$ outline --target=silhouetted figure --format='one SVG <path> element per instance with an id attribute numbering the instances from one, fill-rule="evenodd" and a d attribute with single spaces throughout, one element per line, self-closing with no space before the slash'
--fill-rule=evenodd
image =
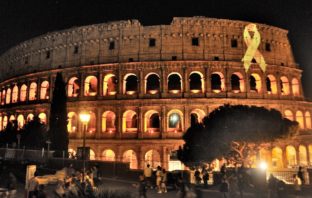
<path id="1" fill-rule="evenodd" d="M 246 181 L 245 169 L 243 165 L 238 169 L 237 174 L 237 183 L 240 195 L 241 198 L 243 198 L 243 193 Z"/>
<path id="2" fill-rule="evenodd" d="M 44 185 L 39 185 L 39 188 L 37 198 L 46 198 L 47 196 L 44 190 Z"/>
<path id="3" fill-rule="evenodd" d="M 203 179 L 204 185 L 206 188 L 208 186 L 209 174 L 208 169 L 207 171 L 206 167 L 203 167 L 202 172 Z"/>
<path id="4" fill-rule="evenodd" d="M 145 179 L 143 175 L 140 175 L 139 178 L 139 184 L 138 188 L 139 192 L 139 198 L 144 197 L 142 198 L 147 198 L 146 191 L 147 193 L 147 185 Z"/>
<path id="5" fill-rule="evenodd" d="M 277 196 L 278 198 L 282 198 L 286 197 L 285 192 L 285 187 L 286 187 L 284 182 L 282 180 L 278 180 L 277 183 L 276 190 L 277 188 Z"/>
<path id="6" fill-rule="evenodd" d="M 294 186 L 295 194 L 296 198 L 299 197 L 300 197 L 301 193 L 301 188 L 302 182 L 300 178 L 299 178 L 297 174 L 294 174 L 293 177 L 294 182 Z"/>
<path id="7" fill-rule="evenodd" d="M 144 170 L 144 176 L 147 183 L 147 186 L 151 188 L 152 188 L 152 183 L 151 179 L 152 177 L 153 171 L 149 164 L 148 163 Z"/>
<path id="8" fill-rule="evenodd" d="M 228 182 L 226 177 L 224 176 L 221 180 L 221 182 L 220 189 L 219 189 L 221 193 L 222 193 L 224 198 L 227 198 L 228 190 L 229 192 L 229 187 Z"/>
<path id="9" fill-rule="evenodd" d="M 196 185 L 199 185 L 201 181 L 200 172 L 198 169 L 196 169 L 194 174 Z"/>
<path id="10" fill-rule="evenodd" d="M 181 176 L 178 178 L 177 184 L 178 190 L 177 197 L 181 198 L 185 198 L 186 194 L 186 186 Z"/>
<path id="11" fill-rule="evenodd" d="M 297 174 L 300 179 L 303 185 L 304 183 L 305 185 L 304 173 L 301 166 L 299 166 L 299 170 L 298 170 Z"/>

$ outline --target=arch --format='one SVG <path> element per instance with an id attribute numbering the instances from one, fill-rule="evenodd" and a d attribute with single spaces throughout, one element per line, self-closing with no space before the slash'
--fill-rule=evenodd
<path id="1" fill-rule="evenodd" d="M 29 122 L 33 120 L 34 116 L 34 114 L 30 113 L 27 115 L 27 122 Z"/>
<path id="2" fill-rule="evenodd" d="M 41 123 L 43 124 L 47 124 L 47 117 L 45 113 L 40 113 L 38 116 L 40 120 Z"/>
<path id="3" fill-rule="evenodd" d="M 102 132 L 107 132 L 111 133 L 116 131 L 116 114 L 112 111 L 105 111 L 102 115 Z"/>
<path id="4" fill-rule="evenodd" d="M 256 73 L 252 73 L 250 76 L 250 80 L 249 78 L 250 82 L 249 81 L 250 85 L 250 89 L 251 93 L 253 91 L 259 93 L 261 93 L 262 89 L 262 84 L 260 75 Z"/>
<path id="5" fill-rule="evenodd" d="M 103 80 L 103 95 L 105 96 L 112 95 L 116 95 L 117 91 L 117 80 L 115 75 L 113 74 L 109 74 L 105 75 L 105 76 Z"/>
<path id="6" fill-rule="evenodd" d="M 272 149 L 272 167 L 275 168 L 283 168 L 283 152 L 281 148 L 277 147 L 276 147 Z"/>
<path id="7" fill-rule="evenodd" d="M 18 129 L 22 129 L 24 127 L 25 121 L 24 116 L 21 114 L 19 114 L 17 118 Z"/>
<path id="8" fill-rule="evenodd" d="M 10 122 L 16 120 L 15 116 L 14 115 L 10 115 L 9 120 Z"/>
<path id="9" fill-rule="evenodd" d="M 135 112 L 131 110 L 128 110 L 124 112 L 122 120 L 122 132 L 137 132 L 137 125 L 138 119 L 137 121 L 137 116 L 136 112 Z"/>
<path id="10" fill-rule="evenodd" d="M 37 83 L 33 82 L 30 84 L 29 95 L 29 100 L 32 101 L 37 99 Z"/>
<path id="11" fill-rule="evenodd" d="M 294 119 L 293 112 L 290 110 L 285 110 L 284 115 L 285 113 L 285 118 L 290 119 L 288 120 L 294 121 Z"/>
<path id="12" fill-rule="evenodd" d="M 75 159 L 73 158 L 75 158 L 77 153 L 73 148 L 69 148 L 68 150 L 69 158 Z"/>
<path id="13" fill-rule="evenodd" d="M 183 114 L 180 110 L 176 109 L 172 109 L 174 110 L 169 111 L 167 115 L 168 119 L 167 121 L 168 131 L 178 132 L 179 131 L 183 131 L 184 126 L 183 125 Z"/>
<path id="14" fill-rule="evenodd" d="M 49 83 L 48 81 L 44 81 L 41 83 L 40 92 L 40 99 L 42 100 L 49 99 Z"/>
<path id="15" fill-rule="evenodd" d="M 147 132 L 153 133 L 154 132 L 159 132 L 160 130 L 160 117 L 159 112 L 158 112 L 154 110 L 150 110 L 146 112 L 144 116 L 144 131 Z"/>
<path id="16" fill-rule="evenodd" d="M 8 122 L 8 116 L 5 115 L 3 118 L 3 128 L 4 130 L 7 126 Z"/>
<path id="17" fill-rule="evenodd" d="M 123 155 L 123 162 L 129 163 L 130 169 L 138 169 L 138 163 L 136 153 L 132 150 L 128 150 L 124 152 Z"/>
<path id="18" fill-rule="evenodd" d="M 221 93 L 219 92 L 225 91 L 225 79 L 223 73 L 219 72 L 213 72 L 211 75 L 211 88 L 212 92 L 217 93 Z"/>
<path id="19" fill-rule="evenodd" d="M 270 94 L 277 94 L 277 83 L 276 79 L 274 75 L 271 74 L 267 76 L 266 79 L 266 83 L 267 93 Z"/>
<path id="20" fill-rule="evenodd" d="M 234 93 L 244 92 L 245 86 L 245 84 L 244 79 L 242 74 L 238 72 L 234 72 L 231 76 L 231 88 Z"/>
<path id="21" fill-rule="evenodd" d="M 193 93 L 204 93 L 204 78 L 202 73 L 197 71 L 194 71 L 190 73 L 189 78 L 189 83 L 190 91 Z"/>
<path id="22" fill-rule="evenodd" d="M 0 116 L 0 131 L 4 130 L 3 129 L 3 123 L 2 116 Z"/>
<path id="23" fill-rule="evenodd" d="M 304 145 L 300 145 L 299 148 L 299 165 L 303 166 L 307 166 L 308 165 L 307 156 L 307 150 L 305 146 Z"/>
<path id="24" fill-rule="evenodd" d="M 103 151 L 101 155 L 101 160 L 104 161 L 115 161 L 116 157 L 115 158 L 115 153 L 114 151 L 110 149 L 107 149 Z"/>
<path id="25" fill-rule="evenodd" d="M 133 73 L 129 73 L 124 76 L 123 85 L 123 94 L 132 95 L 138 92 L 138 77 Z"/>
<path id="26" fill-rule="evenodd" d="M 95 96 L 97 95 L 98 83 L 97 77 L 93 76 L 87 76 L 84 82 L 84 96 Z"/>
<path id="27" fill-rule="evenodd" d="M 304 129 L 304 119 L 302 111 L 297 111 L 296 114 L 296 121 L 298 122 L 300 129 Z"/>
<path id="28" fill-rule="evenodd" d="M 289 167 L 292 167 L 297 165 L 297 161 L 296 150 L 294 146 L 292 146 L 288 145 L 286 148 L 286 154 L 287 162 Z"/>
<path id="29" fill-rule="evenodd" d="M 151 94 L 155 94 L 160 92 L 160 79 L 158 74 L 154 73 L 150 73 L 146 75 L 145 80 L 145 93 Z"/>
<path id="30" fill-rule="evenodd" d="M 6 101 L 5 102 L 6 98 L 6 91 L 4 88 L 2 91 L 2 95 L 1 98 L 2 96 L 1 100 L 1 104 L 4 105 Z"/>
<path id="31" fill-rule="evenodd" d="M 199 109 L 194 109 L 193 111 L 192 109 L 190 116 L 191 114 L 191 126 L 195 125 L 193 124 L 201 123 L 203 119 L 205 116 L 205 112 L 203 110 Z"/>
<path id="32" fill-rule="evenodd" d="M 24 84 L 21 86 L 20 93 L 20 100 L 21 102 L 25 102 L 27 98 L 27 88 L 26 84 Z"/>
<path id="33" fill-rule="evenodd" d="M 157 150 L 152 149 L 150 150 L 145 153 L 144 160 L 144 166 L 145 168 L 147 164 L 151 165 L 151 167 L 154 167 L 161 166 L 160 154 L 159 153 Z"/>
<path id="34" fill-rule="evenodd" d="M 12 103 L 16 103 L 18 99 L 18 87 L 16 84 L 13 88 L 12 95 Z"/>
<path id="35" fill-rule="evenodd" d="M 178 73 L 177 72 L 173 72 L 168 75 L 168 81 L 167 85 L 169 93 L 175 93 L 173 94 L 180 93 L 181 93 L 183 88 L 182 80 L 182 76 Z"/>
<path id="36" fill-rule="evenodd" d="M 69 112 L 68 115 L 68 121 L 67 128 L 69 133 L 73 133 L 77 131 L 78 123 L 78 117 L 76 113 L 74 112 Z"/>
<path id="37" fill-rule="evenodd" d="M 96 116 L 94 112 L 90 111 L 89 113 L 90 115 L 90 119 L 87 126 L 87 131 L 90 133 L 94 133 L 96 130 Z"/>
<path id="38" fill-rule="evenodd" d="M 10 104 L 11 102 L 11 88 L 8 88 L 6 92 L 6 96 L 5 101 L 6 104 Z"/>
<path id="39" fill-rule="evenodd" d="M 290 93 L 289 81 L 287 77 L 286 76 L 282 76 L 280 79 L 280 83 L 281 93 L 283 95 L 289 95 Z"/>
<path id="40" fill-rule="evenodd" d="M 292 86 L 292 92 L 294 96 L 300 96 L 300 87 L 299 82 L 297 78 L 293 78 L 291 82 Z"/>
<path id="41" fill-rule="evenodd" d="M 73 77 L 69 79 L 67 89 L 67 93 L 68 97 L 78 97 L 79 95 L 80 87 L 80 83 L 78 78 L 77 77 Z"/>
<path id="42" fill-rule="evenodd" d="M 90 149 L 89 154 L 90 160 L 95 160 L 96 158 L 96 157 L 95 153 L 93 149 Z"/>
<path id="43" fill-rule="evenodd" d="M 309 162 L 311 166 L 312 164 L 312 144 L 309 144 L 308 148 L 309 156 L 309 161 L 311 162 Z"/>
<path id="44" fill-rule="evenodd" d="M 305 114 L 305 125 L 306 129 L 311 129 L 312 128 L 311 123 L 311 115 L 309 111 L 306 111 Z"/>

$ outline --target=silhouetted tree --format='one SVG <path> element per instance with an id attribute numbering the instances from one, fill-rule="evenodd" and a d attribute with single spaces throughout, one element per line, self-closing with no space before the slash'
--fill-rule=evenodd
<path id="1" fill-rule="evenodd" d="M 65 151 L 65 154 L 67 154 L 69 139 L 68 141 L 67 120 L 67 107 L 66 103 L 67 99 L 66 94 L 66 85 L 64 81 L 63 80 L 62 75 L 61 73 L 57 73 L 53 94 L 50 111 L 50 118 L 49 127 L 50 125 L 49 135 L 51 142 L 51 149 L 55 151 L 54 155 L 58 157 L 62 156 L 62 152 Z"/>
<path id="2" fill-rule="evenodd" d="M 27 148 L 40 149 L 44 147 L 45 147 L 45 143 L 48 137 L 48 135 L 47 128 L 45 124 L 41 123 L 40 119 L 38 116 L 34 116 L 33 120 L 30 121 L 26 124 L 25 125 L 23 129 L 18 132 L 21 134 L 21 146 L 25 146 Z"/>
<path id="3" fill-rule="evenodd" d="M 224 157 L 241 162 L 243 162 L 250 153 L 250 151 L 257 151 L 257 145 L 266 142 L 271 142 L 277 139 L 294 135 L 298 130 L 298 123 L 294 122 L 282 117 L 281 113 L 273 108 L 269 110 L 263 107 L 238 105 L 234 106 L 228 105 L 224 105 L 215 110 L 203 119 L 203 123 L 197 124 L 189 128 L 183 137 L 185 144 L 179 149 L 178 154 L 179 159 L 186 164 L 202 162 L 200 161 L 210 162 L 217 158 Z"/>

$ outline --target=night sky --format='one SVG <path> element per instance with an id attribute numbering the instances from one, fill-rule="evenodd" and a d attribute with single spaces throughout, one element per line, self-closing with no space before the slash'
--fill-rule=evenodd
<path id="1" fill-rule="evenodd" d="M 0 53 L 20 42 L 50 31 L 54 31 L 71 27 L 117 20 L 138 19 L 143 25 L 164 24 L 169 24 L 174 16 L 204 16 L 217 18 L 236 19 L 262 23 L 279 27 L 284 28 L 289 30 L 289 38 L 292 45 L 296 61 L 304 71 L 303 78 L 304 91 L 306 97 L 312 98 L 312 0 L 306 0 L 289 1 L 283 0 L 205 0 L 199 1 L 193 0 L 189 1 L 157 0 L 90 0 L 86 1 L 72 0 L 39 0 L 35 1 L 31 0 L 0 0 Z"/>

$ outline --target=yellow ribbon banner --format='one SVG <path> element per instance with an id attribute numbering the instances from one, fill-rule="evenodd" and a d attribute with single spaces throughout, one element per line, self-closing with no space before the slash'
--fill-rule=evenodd
<path id="1" fill-rule="evenodd" d="M 246 72 L 248 71 L 250 66 L 253 59 L 254 57 L 255 61 L 260 65 L 260 67 L 264 73 L 265 72 L 267 64 L 266 64 L 263 56 L 258 49 L 259 46 L 261 41 L 261 37 L 256 25 L 257 24 L 250 23 L 252 24 L 249 24 L 245 27 L 243 35 L 244 37 L 244 41 L 248 47 L 242 60 L 242 61 L 244 64 L 244 65 Z M 250 35 L 250 32 L 253 33 L 253 36 Z"/>

